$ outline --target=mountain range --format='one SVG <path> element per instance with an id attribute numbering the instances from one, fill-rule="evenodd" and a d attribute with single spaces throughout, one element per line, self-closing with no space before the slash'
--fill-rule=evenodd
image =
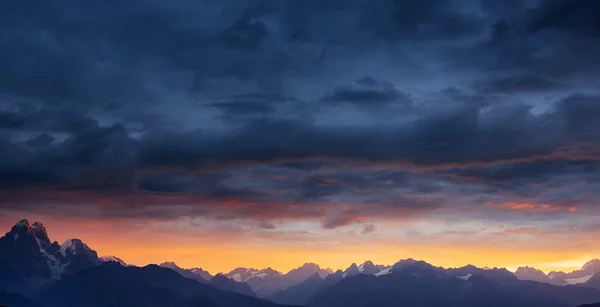
<path id="1" fill-rule="evenodd" d="M 547 274 L 534 268 L 528 267 L 519 267 L 515 272 L 515 276 L 522 280 L 529 280 L 536 281 L 558 285 L 567 285 L 584 284 L 591 280 L 596 275 L 600 272 L 600 259 L 593 259 L 582 266 L 582 268 L 569 273 L 554 271 Z"/>
<path id="2" fill-rule="evenodd" d="M 224 275 L 238 282 L 246 282 L 256 294 L 262 297 L 268 297 L 286 288 L 297 285 L 301 283 L 312 275 L 317 274 L 324 277 L 332 273 L 331 269 L 322 269 L 319 265 L 312 263 L 306 263 L 300 267 L 292 270 L 284 274 L 270 268 L 260 270 L 245 268 L 237 268 Z"/>
<path id="3" fill-rule="evenodd" d="M 310 262 L 284 274 L 270 268 L 259 270 L 247 268 L 237 268 L 228 273 L 212 275 L 200 268 L 185 269 L 172 262 L 140 267 L 133 266 L 114 256 L 99 257 L 95 251 L 80 239 L 70 239 L 61 244 L 50 240 L 46 229 L 39 221 L 32 224 L 23 219 L 14 225 L 6 235 L 0 238 L 0 306 L 35 307 L 91 307 L 104 306 L 127 307 L 254 307 L 273 306 L 343 307 L 393 306 L 430 307 L 436 306 L 487 307 L 515 306 L 572 307 L 600 302 L 600 260 L 591 260 L 580 269 L 569 273 L 553 272 L 547 274 L 532 267 L 521 267 L 514 273 L 502 268 L 484 269 L 469 265 L 458 268 L 447 268 L 436 267 L 426 262 L 412 259 L 401 260 L 392 265 L 377 265 L 370 261 L 333 272 Z"/>

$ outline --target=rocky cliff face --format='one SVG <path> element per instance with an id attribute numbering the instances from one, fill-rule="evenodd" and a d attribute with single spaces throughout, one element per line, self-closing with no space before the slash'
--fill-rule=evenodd
<path id="1" fill-rule="evenodd" d="M 52 280 L 59 279 L 63 273 L 72 273 L 100 262 L 96 253 L 78 239 L 70 239 L 61 246 L 55 241 L 50 240 L 46 229 L 42 223 L 38 222 L 31 224 L 25 219 L 16 223 L 6 235 L 0 238 L 0 290 L 23 293 Z"/>

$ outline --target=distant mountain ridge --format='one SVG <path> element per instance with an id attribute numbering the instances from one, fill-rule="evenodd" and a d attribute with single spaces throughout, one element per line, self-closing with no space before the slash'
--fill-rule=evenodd
<path id="1" fill-rule="evenodd" d="M 218 307 L 243 306 L 254 307 L 292 305 L 314 307 L 338 307 L 396 306 L 400 303 L 414 307 L 444 306 L 457 307 L 501 306 L 524 307 L 534 306 L 555 307 L 571 307 L 600 301 L 600 260 L 589 261 L 580 269 L 569 273 L 555 272 L 548 274 L 531 267 L 521 267 L 513 273 L 503 268 L 480 268 L 470 265 L 458 268 L 436 267 L 426 262 L 413 259 L 403 259 L 392 265 L 378 265 L 368 260 L 358 265 L 354 263 L 344 270 L 331 271 L 313 263 L 307 263 L 284 274 L 270 268 L 261 270 L 238 268 L 226 274 L 212 275 L 200 268 L 184 269 L 171 262 L 139 267 L 127 265 L 122 259 L 112 256 L 99 257 L 95 251 L 80 239 L 70 239 L 61 244 L 50 241 L 46 227 L 38 222 L 31 224 L 25 219 L 15 224 L 7 234 L 0 238 L 0 305 L 46 307 L 91 307 L 111 305 L 120 306 Z"/>
<path id="2" fill-rule="evenodd" d="M 38 301 L 47 303 L 50 307 L 78 307 L 123 306 L 133 307 L 160 306 L 187 306 L 202 307 L 206 306 L 223 307 L 271 307 L 282 306 L 268 301 L 232 292 L 221 290 L 214 286 L 184 277 L 172 269 L 151 265 L 143 267 L 125 267 L 115 262 L 108 262 L 65 277 L 45 289 L 33 297 Z"/>
<path id="3" fill-rule="evenodd" d="M 312 263 L 305 263 L 305 264 L 284 274 L 271 268 L 260 270 L 245 268 L 237 268 L 224 275 L 234 280 L 246 282 L 255 293 L 260 297 L 269 297 L 275 293 L 289 287 L 297 285 L 301 283 L 312 275 L 317 274 L 324 277 L 332 273 L 332 269 L 322 269 L 319 265 Z"/>
<path id="4" fill-rule="evenodd" d="M 239 282 L 229 278 L 222 274 L 218 274 L 214 276 L 207 272 L 199 268 L 187 269 L 180 268 L 175 262 L 163 262 L 158 266 L 173 270 L 184 277 L 212 285 L 220 289 L 255 297 L 256 295 L 246 283 L 241 281 Z"/>
<path id="5" fill-rule="evenodd" d="M 70 239 L 60 245 L 55 241 L 51 243 L 46 229 L 42 223 L 36 222 L 30 225 L 29 220 L 23 219 L 16 223 L 6 235 L 0 238 L 0 289 L 9 290 L 17 292 L 25 292 L 31 289 L 60 278 L 64 274 L 71 274 L 83 269 L 102 263 L 96 252 L 90 248 L 79 239 Z"/>
<path id="6" fill-rule="evenodd" d="M 552 271 L 547 274 L 541 271 L 531 267 L 520 267 L 515 271 L 515 275 L 522 280 L 529 280 L 543 282 L 558 285 L 564 285 L 585 284 L 600 272 L 600 259 L 593 259 L 584 264 L 581 269 L 568 273 L 557 271 Z"/>
<path id="7" fill-rule="evenodd" d="M 542 271 L 540 270 L 534 269 L 536 268 L 525 266 L 527 267 L 520 267 L 514 272 L 515 276 L 521 280 L 529 280 L 553 284 L 553 280 Z"/>
<path id="8" fill-rule="evenodd" d="M 379 276 L 361 274 L 348 278 L 323 288 L 311 297 L 306 299 L 305 304 L 311 307 L 368 307 L 372 306 L 385 307 L 405 306 L 420 307 L 440 306 L 449 307 L 477 307 L 481 306 L 492 307 L 530 307 L 534 306 L 555 307 L 570 307 L 598 301 L 600 297 L 600 290 L 581 286 L 559 286 L 536 282 L 519 280 L 506 269 L 483 269 L 472 266 L 450 269 L 436 267 L 422 261 L 401 261 L 392 266 L 391 273 Z"/>

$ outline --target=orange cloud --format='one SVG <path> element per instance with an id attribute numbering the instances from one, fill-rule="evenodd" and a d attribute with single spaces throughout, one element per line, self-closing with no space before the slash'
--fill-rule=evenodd
<path id="1" fill-rule="evenodd" d="M 515 202 L 496 203 L 490 202 L 485 202 L 484 205 L 500 209 L 511 211 L 536 212 L 576 212 L 577 210 L 576 206 L 571 206 L 567 207 L 548 204 L 527 203 Z"/>

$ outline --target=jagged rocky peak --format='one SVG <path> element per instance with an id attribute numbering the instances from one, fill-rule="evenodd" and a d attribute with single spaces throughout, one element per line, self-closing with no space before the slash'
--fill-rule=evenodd
<path id="1" fill-rule="evenodd" d="M 346 276 L 351 276 L 356 275 L 360 273 L 358 266 L 357 267 L 356 263 L 352 263 L 346 270 L 344 273 L 348 275 Z"/>
<path id="2" fill-rule="evenodd" d="M 36 221 L 31 227 L 32 231 L 37 232 L 44 233 L 42 234 L 47 234 L 47 231 L 44 225 L 40 222 Z"/>
<path id="3" fill-rule="evenodd" d="M 363 274 L 367 275 L 371 275 L 375 274 L 379 272 L 385 268 L 385 266 L 379 265 L 375 265 L 372 261 L 368 260 L 358 266 L 359 271 Z"/>
<path id="4" fill-rule="evenodd" d="M 99 257 L 99 259 L 101 263 L 114 262 L 119 264 L 123 266 L 128 266 L 128 264 L 121 259 L 115 256 L 101 256 L 103 257 Z"/>
<path id="5" fill-rule="evenodd" d="M 58 244 L 51 244 L 49 237 L 48 239 L 47 231 L 43 224 L 37 221 L 31 225 L 27 219 L 22 219 L 15 224 L 7 234 L 7 236 L 12 237 L 15 241 L 21 238 L 27 237 L 31 239 L 36 238 L 42 249 L 47 250 L 52 249 L 52 252 L 55 252 L 54 248 L 58 248 Z"/>
<path id="6" fill-rule="evenodd" d="M 320 266 L 314 263 L 307 263 L 303 264 L 300 268 L 303 269 L 313 269 L 320 270 Z"/>
<path id="7" fill-rule="evenodd" d="M 598 273 L 600 270 L 600 259 L 593 259 L 582 266 L 581 271 L 592 274 Z"/>
<path id="8" fill-rule="evenodd" d="M 320 266 L 314 263 L 305 263 L 300 267 L 293 269 L 289 272 L 286 274 L 296 274 L 301 273 L 308 274 L 308 276 L 320 271 L 321 270 Z M 269 270 L 274 273 L 274 270 L 270 268 L 269 268 L 264 271 Z"/>
<path id="9" fill-rule="evenodd" d="M 31 227 L 29 222 L 27 219 L 23 219 L 19 221 L 12 227 L 10 233 L 24 233 L 29 232 L 31 231 Z"/>
<path id="10" fill-rule="evenodd" d="M 175 262 L 171 261 L 168 261 L 160 264 L 158 265 L 161 267 L 175 269 L 173 268 L 180 269 L 180 268 Z"/>
<path id="11" fill-rule="evenodd" d="M 211 278 L 211 281 L 221 281 L 234 282 L 234 281 L 223 274 L 221 273 L 219 273 L 215 275 Z"/>
<path id="12" fill-rule="evenodd" d="M 270 267 L 267 268 L 260 271 L 261 272 L 268 274 L 272 274 L 281 275 L 281 273 L 279 271 L 275 270 Z"/>
<path id="13" fill-rule="evenodd" d="M 46 227 L 40 222 L 35 221 L 35 223 L 31 225 L 30 231 L 32 232 L 35 237 L 47 243 L 50 243 L 50 239 L 49 239 Z"/>
<path id="14" fill-rule="evenodd" d="M 60 253 L 64 256 L 74 255 L 79 254 L 85 253 L 86 254 L 91 253 L 96 254 L 96 252 L 94 251 L 79 239 L 75 238 L 67 240 L 60 246 Z M 97 254 L 96 257 L 97 259 Z"/>

